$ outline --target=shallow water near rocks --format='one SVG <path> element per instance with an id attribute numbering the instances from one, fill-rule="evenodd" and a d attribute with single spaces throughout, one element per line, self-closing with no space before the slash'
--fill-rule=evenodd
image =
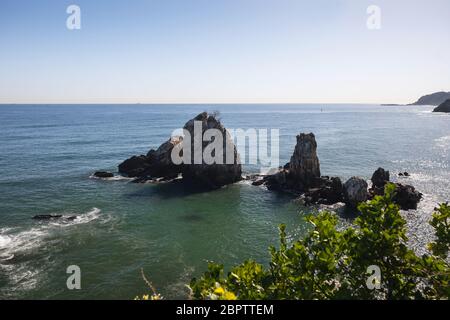
<path id="1" fill-rule="evenodd" d="M 278 224 L 287 223 L 290 240 L 302 236 L 308 228 L 302 217 L 308 212 L 288 196 L 273 193 L 245 181 L 210 192 L 196 192 L 177 185 L 135 184 L 124 178 L 92 179 L 91 174 L 98 170 L 116 171 L 119 163 L 134 154 L 144 154 L 163 143 L 173 131 L 202 111 L 220 110 L 223 124 L 228 128 L 255 128 L 280 129 L 280 165 L 288 161 L 294 148 L 296 133 L 315 132 L 322 174 L 339 176 L 344 179 L 356 175 L 369 179 L 374 170 L 380 166 L 390 171 L 394 180 L 413 185 L 425 195 L 417 211 L 405 212 L 412 247 L 421 254 L 432 235 L 427 222 L 434 207 L 440 202 L 450 200 L 450 114 L 431 114 L 432 106 L 318 105 L 15 105 L 1 105 L 0 110 L 0 166 L 2 170 L 0 177 L 0 298 L 75 299 L 131 299 L 147 290 L 140 274 L 141 268 L 165 298 L 186 298 L 185 284 L 205 270 L 207 260 L 215 260 L 229 267 L 249 257 L 263 263 L 268 263 L 268 246 L 278 242 Z M 70 291 L 66 286 L 68 265 L 79 265 L 82 273 L 82 289 Z M 37 221 L 30 218 L 39 214 L 78 215 L 74 221 Z M 244 165 L 244 172 L 258 172 L 258 166 Z M 410 177 L 395 177 L 397 172 L 409 171 Z"/>

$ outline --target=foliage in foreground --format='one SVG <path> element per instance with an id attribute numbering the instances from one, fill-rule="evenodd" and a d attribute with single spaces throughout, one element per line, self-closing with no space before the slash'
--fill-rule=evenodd
<path id="1" fill-rule="evenodd" d="M 312 225 L 312 229 L 305 238 L 288 245 L 284 225 L 280 226 L 280 249 L 270 247 L 271 261 L 268 268 L 251 260 L 245 262 L 233 268 L 225 275 L 223 265 L 212 263 L 208 263 L 208 270 L 198 279 L 193 279 L 190 284 L 193 298 L 198 299 L 448 299 L 450 295 L 448 252 L 450 244 L 450 205 L 443 204 L 436 208 L 430 223 L 435 229 L 436 240 L 429 245 L 430 253 L 419 257 L 406 246 L 406 223 L 399 212 L 399 208 L 391 201 L 396 188 L 391 184 L 387 184 L 384 196 L 378 196 L 370 202 L 361 204 L 358 208 L 361 214 L 354 222 L 354 226 L 341 231 L 337 229 L 338 219 L 333 213 L 323 212 L 315 216 L 310 215 L 306 218 Z M 380 271 L 380 277 L 373 277 L 373 265 Z"/>

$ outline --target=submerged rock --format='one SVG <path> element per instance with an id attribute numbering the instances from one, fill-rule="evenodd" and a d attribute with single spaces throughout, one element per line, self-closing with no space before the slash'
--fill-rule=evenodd
<path id="1" fill-rule="evenodd" d="M 352 177 L 345 182 L 343 190 L 344 197 L 344 201 L 348 206 L 355 207 L 360 203 L 368 200 L 368 194 L 367 190 L 368 186 L 367 182 L 363 179 L 359 177 Z"/>
<path id="2" fill-rule="evenodd" d="M 31 218 L 37 220 L 42 220 L 57 219 L 62 218 L 62 215 L 53 215 L 50 214 L 46 215 L 36 215 Z"/>
<path id="3" fill-rule="evenodd" d="M 104 171 L 98 171 L 94 173 L 93 176 L 100 178 L 109 178 L 114 177 L 114 174 L 110 172 Z"/>
<path id="4" fill-rule="evenodd" d="M 46 214 L 44 215 L 36 215 L 32 217 L 32 219 L 37 220 L 44 220 L 59 219 L 63 218 L 67 220 L 72 221 L 76 219 L 78 217 L 76 216 L 70 216 L 66 217 L 62 215 L 58 215 Z"/>

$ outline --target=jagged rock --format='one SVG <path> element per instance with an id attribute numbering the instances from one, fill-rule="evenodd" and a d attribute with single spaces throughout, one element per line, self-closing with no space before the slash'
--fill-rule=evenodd
<path id="1" fill-rule="evenodd" d="M 149 181 L 160 182 L 166 182 L 177 178 L 181 173 L 184 180 L 205 187 L 215 188 L 241 180 L 241 166 L 239 156 L 236 148 L 229 134 L 220 122 L 215 117 L 204 112 L 187 122 L 184 126 L 186 137 L 172 137 L 161 145 L 157 150 L 150 150 L 146 155 L 134 156 L 126 160 L 119 165 L 119 172 L 135 178 L 134 182 L 145 182 Z M 209 129 L 215 129 L 222 134 L 223 142 L 223 157 L 220 157 L 220 152 L 210 146 L 215 141 L 203 141 L 205 131 Z M 215 163 L 207 163 L 203 157 L 204 148 L 213 149 L 213 158 L 218 151 Z M 172 157 L 172 153 L 179 155 L 182 159 L 181 163 L 174 163 Z M 230 150 L 232 159 L 227 164 L 227 151 Z M 195 150 L 200 157 L 200 163 L 196 163 L 196 155 Z M 187 161 L 184 161 L 187 159 L 186 154 L 190 154 L 191 158 Z M 196 151 L 195 146 L 200 146 Z"/>
<path id="2" fill-rule="evenodd" d="M 420 201 L 422 197 L 422 193 L 416 191 L 414 187 L 410 185 L 403 185 L 399 183 L 396 183 L 396 190 L 395 194 L 393 198 L 393 202 L 400 206 L 401 210 L 417 209 L 417 206 Z"/>
<path id="3" fill-rule="evenodd" d="M 184 161 L 182 172 L 184 180 L 200 185 L 215 188 L 238 181 L 242 179 L 242 170 L 239 155 L 230 135 L 222 124 L 212 115 L 208 115 L 208 112 L 203 112 L 187 122 L 183 128 L 190 134 L 190 142 L 186 138 L 183 142 L 183 151 L 190 147 L 191 158 L 189 162 Z M 214 129 L 221 133 L 223 153 L 214 154 L 218 151 L 211 152 L 211 155 L 216 159 L 216 163 L 207 164 L 202 156 L 201 163 L 196 164 L 195 153 L 204 153 L 205 149 L 209 147 L 215 141 L 205 141 L 202 138 L 207 129 Z M 232 156 L 227 160 L 227 152 Z M 201 145 L 201 149 L 197 147 Z"/>
<path id="4" fill-rule="evenodd" d="M 372 187 L 380 188 L 384 188 L 385 184 L 390 181 L 390 176 L 389 171 L 387 171 L 380 167 L 374 172 L 371 179 L 372 183 Z"/>
<path id="5" fill-rule="evenodd" d="M 151 150 L 147 153 L 147 157 L 149 166 L 145 169 L 145 174 L 152 177 L 167 177 L 165 178 L 176 177 L 182 170 L 182 166 L 174 164 L 171 157 L 173 148 L 181 143 L 184 138 L 177 136 L 176 137 L 172 137 L 161 145 L 157 150 Z"/>
<path id="6" fill-rule="evenodd" d="M 98 171 L 94 173 L 93 176 L 100 178 L 109 178 L 114 177 L 114 174 L 110 172 L 104 171 Z"/>
<path id="7" fill-rule="evenodd" d="M 357 207 L 358 203 L 365 202 L 368 198 L 368 194 L 367 190 L 368 186 L 367 182 L 363 179 L 358 177 L 352 177 L 345 182 L 343 190 L 344 198 L 344 202 L 348 205 L 352 207 Z"/>
<path id="8" fill-rule="evenodd" d="M 372 183 L 372 187 L 369 189 L 370 197 L 372 198 L 377 195 L 383 195 L 384 193 L 384 188 L 386 184 L 390 181 L 390 176 L 389 171 L 387 171 L 380 167 L 373 174 L 371 179 Z"/>
<path id="9" fill-rule="evenodd" d="M 442 103 L 437 107 L 432 111 L 434 112 L 442 112 L 449 113 L 450 111 L 450 99 L 448 99 Z"/>
<path id="10" fill-rule="evenodd" d="M 287 183 L 287 179 L 288 177 L 289 171 L 283 169 L 276 173 L 272 175 L 269 175 L 264 178 L 265 182 L 265 184 L 268 190 L 284 191 L 288 191 L 289 187 Z"/>
<path id="11" fill-rule="evenodd" d="M 301 189 L 305 189 L 313 185 L 313 182 L 318 178 L 320 178 L 320 164 L 317 155 L 317 144 L 313 133 L 306 134 L 302 133 L 297 136 L 297 142 L 292 156 L 289 163 L 289 175 L 291 180 L 295 181 L 294 183 Z"/>
<path id="12" fill-rule="evenodd" d="M 130 177 L 138 177 L 141 179 L 145 179 L 145 177 L 161 177 L 178 175 L 182 168 L 174 164 L 171 159 L 171 153 L 174 147 L 182 141 L 182 137 L 172 137 L 162 144 L 160 146 L 157 150 L 151 149 L 146 155 L 134 156 L 126 160 L 119 165 L 119 172 Z"/>

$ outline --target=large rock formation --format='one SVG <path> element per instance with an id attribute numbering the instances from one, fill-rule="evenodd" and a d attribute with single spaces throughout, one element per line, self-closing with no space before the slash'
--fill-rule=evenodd
<path id="1" fill-rule="evenodd" d="M 175 178 L 182 173 L 183 180 L 206 187 L 215 188 L 241 180 L 241 166 L 237 150 L 230 136 L 223 125 L 213 116 L 203 112 L 186 123 L 184 127 L 186 135 L 185 137 L 172 137 L 161 145 L 158 149 L 149 151 L 146 155 L 134 156 L 126 160 L 119 165 L 119 172 L 130 177 L 137 177 L 136 182 L 144 182 L 149 180 L 166 181 Z M 214 148 L 214 144 L 216 137 L 209 139 L 212 141 L 205 141 L 204 134 L 207 129 L 214 129 L 208 132 L 217 133 L 222 139 L 221 148 Z M 177 153 L 183 161 L 180 163 L 174 163 L 172 157 L 172 153 Z M 211 154 L 214 158 L 214 162 L 210 163 L 204 160 L 203 154 Z M 232 157 L 226 158 L 228 150 Z M 191 155 L 190 159 L 186 158 L 187 154 Z"/>
<path id="2" fill-rule="evenodd" d="M 183 179 L 205 186 L 215 188 L 238 181 L 242 179 L 242 170 L 239 155 L 230 135 L 222 124 L 213 115 L 209 115 L 206 111 L 185 123 L 184 129 L 189 133 L 190 138 L 183 141 L 183 147 L 184 153 L 189 147 L 191 156 L 190 162 L 184 162 L 182 171 Z M 213 135 L 210 142 L 203 138 L 206 130 L 210 130 Z M 214 159 L 214 163 L 209 163 L 205 157 L 209 156 Z M 196 154 L 205 156 L 198 161 L 196 161 Z M 212 145 L 216 143 L 217 149 Z"/>
<path id="3" fill-rule="evenodd" d="M 448 99 L 442 103 L 437 107 L 432 111 L 434 112 L 443 112 L 450 113 L 450 99 Z"/>
<path id="4" fill-rule="evenodd" d="M 270 190 L 286 192 L 301 196 L 301 201 L 307 205 L 314 204 L 332 204 L 343 201 L 343 188 L 341 180 L 336 177 L 320 176 L 320 165 L 317 153 L 317 144 L 313 133 L 306 134 L 302 132 L 297 138 L 297 142 L 289 163 L 288 163 L 274 174 L 266 176 L 261 179 L 254 182 L 255 186 L 263 184 Z"/>
<path id="5" fill-rule="evenodd" d="M 343 192 L 344 190 L 344 202 L 349 206 L 353 207 L 357 207 L 358 203 L 365 202 L 368 198 L 368 194 L 367 190 L 368 186 L 367 182 L 363 179 L 359 177 L 352 177 L 345 182 Z"/>
<path id="6" fill-rule="evenodd" d="M 289 163 L 289 176 L 294 181 L 298 188 L 305 189 L 310 186 L 313 186 L 318 178 L 320 178 L 320 167 L 319 160 L 317 156 L 317 144 L 313 133 L 306 134 L 302 133 L 297 136 L 297 142 L 292 156 Z"/>

